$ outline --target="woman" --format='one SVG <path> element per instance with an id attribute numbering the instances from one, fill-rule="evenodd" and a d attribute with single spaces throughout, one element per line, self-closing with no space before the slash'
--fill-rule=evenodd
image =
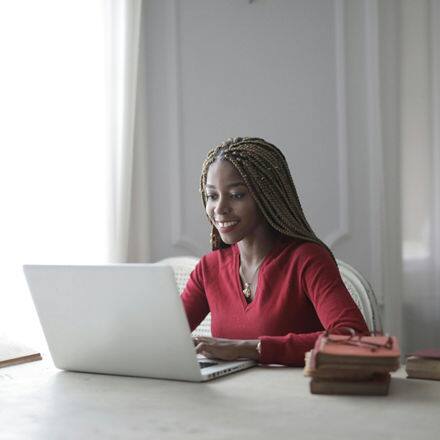
<path id="1" fill-rule="evenodd" d="M 195 339 L 197 351 L 207 357 L 228 360 L 243 358 L 255 359 L 264 364 L 274 363 L 292 366 L 304 366 L 304 353 L 312 348 L 319 334 L 326 329 L 337 330 L 348 326 L 361 333 L 367 333 L 368 329 L 361 314 L 344 285 L 331 250 L 314 233 L 305 218 L 286 160 L 279 149 L 261 138 L 236 138 L 228 140 L 211 150 L 203 165 L 200 189 L 207 216 L 212 226 L 211 241 L 213 251 L 202 258 L 192 273 L 182 295 L 185 309 L 192 331 L 210 311 L 212 338 L 200 337 Z"/>

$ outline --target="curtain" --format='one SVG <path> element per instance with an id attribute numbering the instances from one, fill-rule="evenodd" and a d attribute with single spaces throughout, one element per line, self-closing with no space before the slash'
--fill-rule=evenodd
<path id="1" fill-rule="evenodd" d="M 108 4 L 108 79 L 107 83 L 108 99 L 108 143 L 111 152 L 110 157 L 111 206 L 110 225 L 110 261 L 116 263 L 149 261 L 148 202 L 146 134 L 146 125 L 145 68 L 145 42 L 142 16 L 143 10 L 142 0 L 111 0 Z"/>
<path id="2" fill-rule="evenodd" d="M 104 0 L 77 0 L 73 2 L 55 0 L 0 2 L 0 52 L 3 58 L 0 73 L 0 187 L 1 212 L 0 219 L 0 331 L 39 347 L 44 345 L 44 338 L 22 269 L 22 264 L 100 264 L 108 261 L 108 180 L 107 161 L 108 151 L 105 141 L 105 125 L 104 6 Z"/>

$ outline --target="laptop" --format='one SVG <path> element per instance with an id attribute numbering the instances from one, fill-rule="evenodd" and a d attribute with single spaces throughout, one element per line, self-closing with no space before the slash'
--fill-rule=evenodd
<path id="1" fill-rule="evenodd" d="M 23 269 L 55 366 L 61 369 L 82 372 L 132 376 L 202 382 L 254 366 L 257 362 L 250 360 L 227 362 L 208 359 L 196 354 L 185 312 L 177 288 L 172 267 L 154 264 L 115 264 L 105 265 L 24 265 Z"/>

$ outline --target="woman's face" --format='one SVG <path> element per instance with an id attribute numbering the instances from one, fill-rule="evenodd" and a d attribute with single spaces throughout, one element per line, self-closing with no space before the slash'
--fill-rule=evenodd
<path id="1" fill-rule="evenodd" d="M 255 201 L 241 176 L 234 166 L 228 160 L 218 160 L 210 166 L 208 171 L 205 191 L 207 203 L 206 204 L 206 212 L 212 223 L 219 232 L 222 240 L 227 244 L 234 244 L 246 238 L 257 237 L 260 232 L 267 231 L 268 225 L 266 221 L 260 212 Z"/>

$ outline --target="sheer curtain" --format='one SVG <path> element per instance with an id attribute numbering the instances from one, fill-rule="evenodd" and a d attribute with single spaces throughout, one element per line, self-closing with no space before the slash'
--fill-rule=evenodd
<path id="1" fill-rule="evenodd" d="M 20 2 L 0 2 L 0 52 L 2 56 L 2 68 L 0 72 L 0 115 L 2 123 L 0 134 L 0 196 L 1 204 L 0 227 L 0 332 L 38 345 L 43 344 L 43 338 L 22 270 L 22 264 L 79 264 L 136 261 L 148 261 L 148 228 L 147 171 L 144 77 L 144 42 L 141 36 L 142 0 L 42 0 L 38 2 L 27 0 Z"/>
<path id="2" fill-rule="evenodd" d="M 18 2 L 0 2 L 0 52 L 2 56 L 2 66 L 0 70 L 0 199 L 1 203 L 0 228 L 0 332 L 29 342 L 42 340 L 40 328 L 22 271 L 22 264 L 43 263 L 101 263 L 109 260 L 109 170 L 108 149 L 105 142 L 105 48 L 104 29 L 106 4 L 104 0 L 78 0 L 74 1 L 46 0 L 25 0 Z"/>
<path id="3" fill-rule="evenodd" d="M 112 154 L 112 197 L 111 223 L 110 240 L 111 244 L 110 257 L 111 262 L 137 262 L 148 261 L 149 255 L 148 220 L 148 190 L 146 122 L 145 69 L 145 47 L 141 0 L 111 0 L 108 4 L 108 24 L 107 28 L 108 44 L 108 76 L 107 86 L 109 101 L 108 125 L 109 143 Z"/>

